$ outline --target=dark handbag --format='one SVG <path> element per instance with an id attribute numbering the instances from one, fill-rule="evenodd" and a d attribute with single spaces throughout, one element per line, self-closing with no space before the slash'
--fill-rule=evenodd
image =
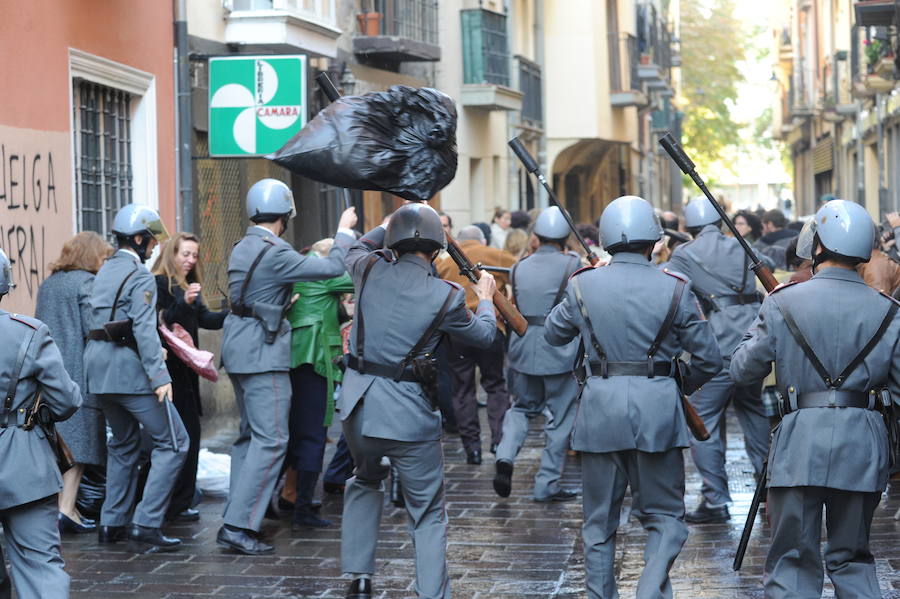
<path id="1" fill-rule="evenodd" d="M 49 408 L 42 400 L 42 395 L 38 392 L 34 403 L 26 418 L 22 430 L 32 430 L 37 426 L 43 431 L 55 455 L 56 461 L 61 473 L 64 473 L 77 464 L 70 448 L 56 429 L 52 413 Z"/>

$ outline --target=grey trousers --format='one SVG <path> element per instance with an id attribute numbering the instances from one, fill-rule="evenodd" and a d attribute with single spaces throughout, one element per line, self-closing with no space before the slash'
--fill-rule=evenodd
<path id="1" fill-rule="evenodd" d="M 130 522 L 147 527 L 158 528 L 162 525 L 171 497 L 172 492 L 187 455 L 189 440 L 186 430 L 174 406 L 165 406 L 153 395 L 97 395 L 113 435 L 108 444 L 107 461 L 107 490 L 101 513 L 101 526 L 122 526 Z M 149 471 L 141 501 L 135 506 L 138 477 L 137 466 L 140 458 L 141 426 L 152 441 Z M 172 420 L 178 452 L 174 451 L 166 409 Z"/>
<path id="2" fill-rule="evenodd" d="M 514 461 L 524 443 L 528 430 L 528 420 L 544 412 L 546 420 L 544 428 L 546 443 L 541 456 L 540 468 L 535 478 L 534 499 L 544 499 L 560 491 L 559 481 L 565 464 L 566 451 L 569 447 L 569 438 L 575 419 L 575 404 L 578 392 L 578 385 L 571 373 L 539 376 L 514 372 L 512 390 L 516 395 L 516 402 L 506 413 L 503 421 L 502 436 L 496 455 L 497 460 Z"/>
<path id="3" fill-rule="evenodd" d="M 69 597 L 69 575 L 65 572 L 60 550 L 60 537 L 57 524 L 58 510 L 57 495 L 52 496 L 23 505 L 0 511 L 0 522 L 3 526 L 11 572 L 12 583 L 19 598 L 65 599 Z M 0 579 L 0 596 L 2 596 L 5 573 L 5 567 L 0 556 L 0 569 L 4 569 L 4 574 Z"/>
<path id="4" fill-rule="evenodd" d="M 257 374 L 229 374 L 234 387 L 236 403 L 241 417 L 239 435 L 233 446 L 231 461 L 230 491 L 224 514 L 224 524 L 254 531 L 259 531 L 266 509 L 274 490 L 286 454 L 289 436 L 289 419 L 291 399 L 291 386 L 289 372 L 269 372 Z"/>
<path id="5" fill-rule="evenodd" d="M 820 552 L 820 539 L 823 505 L 825 509 L 827 540 L 825 551 L 825 568 L 839 598 L 867 599 L 881 597 L 874 558 L 869 548 L 869 535 L 874 512 L 881 499 L 881 493 L 850 492 L 822 487 L 776 487 L 769 489 L 767 507 L 772 529 L 771 543 L 765 565 L 764 587 L 766 599 L 808 599 L 821 597 L 823 588 L 822 556 Z"/>
<path id="6" fill-rule="evenodd" d="M 640 599 L 672 598 L 672 593 L 669 572 L 689 533 L 684 520 L 684 493 L 685 487 L 683 453 L 680 447 L 663 452 L 649 453 L 634 450 L 608 453 L 582 453 L 582 468 L 584 523 L 582 531 L 585 553 L 587 595 L 589 599 L 615 599 L 619 597 L 614 574 L 616 531 L 620 522 L 620 512 L 627 485 L 631 484 L 632 512 L 648 533 L 644 554 L 644 568 L 640 577 L 635 598 Z"/>
<path id="7" fill-rule="evenodd" d="M 760 473 L 768 452 L 770 427 L 768 418 L 765 413 L 761 397 L 761 384 L 750 386 L 739 386 L 734 384 L 729 375 L 727 361 L 725 367 L 717 375 L 691 396 L 690 400 L 710 433 L 710 438 L 702 443 L 691 436 L 691 453 L 695 464 L 702 477 L 701 495 L 708 504 L 719 505 L 731 502 L 725 465 L 726 439 L 725 412 L 730 401 L 733 405 L 744 435 L 745 448 L 756 473 Z"/>
<path id="8" fill-rule="evenodd" d="M 448 518 L 444 506 L 443 454 L 440 441 L 404 442 L 362 436 L 362 411 L 358 408 L 343 424 L 344 434 L 356 465 L 355 476 L 347 481 L 344 498 L 341 544 L 342 571 L 346 573 L 373 574 L 375 567 L 375 554 L 384 499 L 383 481 L 391 469 L 381 464 L 382 457 L 387 456 L 399 474 L 415 552 L 416 574 L 415 590 L 419 599 L 449 599 L 451 595 L 446 556 Z"/>

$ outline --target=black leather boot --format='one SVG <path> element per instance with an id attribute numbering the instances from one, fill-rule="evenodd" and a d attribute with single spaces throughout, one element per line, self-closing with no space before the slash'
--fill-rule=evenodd
<path id="1" fill-rule="evenodd" d="M 351 583 L 346 594 L 346 599 L 371 599 L 373 595 L 372 583 L 371 579 L 358 578 Z"/>

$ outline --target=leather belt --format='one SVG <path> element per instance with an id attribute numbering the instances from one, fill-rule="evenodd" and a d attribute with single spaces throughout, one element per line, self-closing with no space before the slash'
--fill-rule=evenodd
<path id="1" fill-rule="evenodd" d="M 873 392 L 832 390 L 802 393 L 797 396 L 796 403 L 798 409 L 809 408 L 829 408 L 846 407 L 876 409 L 876 396 Z"/>
<path id="2" fill-rule="evenodd" d="M 242 304 L 232 304 L 231 309 L 231 313 L 239 317 L 246 318 L 255 318 L 253 311 L 253 307 Z"/>
<path id="3" fill-rule="evenodd" d="M 105 329 L 93 329 L 88 332 L 88 339 L 100 341 L 112 342 L 112 340 L 109 336 Z"/>
<path id="4" fill-rule="evenodd" d="M 546 320 L 546 316 L 524 316 L 525 319 L 529 325 L 536 326 L 543 326 Z"/>
<path id="5" fill-rule="evenodd" d="M 592 376 L 600 376 L 604 378 L 612 376 L 640 376 L 650 378 L 657 376 L 666 377 L 674 376 L 672 362 L 652 362 L 652 375 L 649 362 L 608 362 L 604 363 L 597 361 L 590 362 Z"/>
<path id="6" fill-rule="evenodd" d="M 716 296 L 711 296 L 711 298 L 718 310 L 728 307 L 738 305 L 751 305 L 761 303 L 761 296 L 757 293 L 753 293 L 749 294 L 740 294 Z"/>
<path id="7" fill-rule="evenodd" d="M 21 428 L 25 425 L 26 421 L 31 417 L 32 413 L 31 407 L 25 408 L 26 407 L 21 407 L 16 410 L 10 411 L 6 418 L 0 418 L 0 429 L 5 428 L 10 428 L 14 427 Z"/>
<path id="8" fill-rule="evenodd" d="M 420 382 L 420 380 L 411 368 L 404 369 L 400 377 L 396 376 L 398 368 L 373 362 L 366 360 L 361 368 L 357 356 L 350 354 L 347 357 L 347 366 L 352 369 L 362 374 L 372 375 L 399 381 L 414 382 Z"/>

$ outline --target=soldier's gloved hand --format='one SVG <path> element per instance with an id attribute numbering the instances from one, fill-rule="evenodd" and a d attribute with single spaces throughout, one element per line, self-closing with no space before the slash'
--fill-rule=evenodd
<path id="1" fill-rule="evenodd" d="M 158 387 L 154 390 L 159 402 L 161 403 L 167 399 L 171 402 L 172 400 L 172 387 L 171 383 L 167 383 Z"/>
<path id="2" fill-rule="evenodd" d="M 338 225 L 338 229 L 344 228 L 348 229 L 352 229 L 356 224 L 358 220 L 355 207 L 351 206 L 343 211 L 340 218 Z"/>
<path id="3" fill-rule="evenodd" d="M 476 294 L 479 300 L 492 300 L 493 296 L 497 289 L 495 280 L 492 274 L 486 271 L 481 271 L 481 275 L 479 280 L 475 287 Z"/>

